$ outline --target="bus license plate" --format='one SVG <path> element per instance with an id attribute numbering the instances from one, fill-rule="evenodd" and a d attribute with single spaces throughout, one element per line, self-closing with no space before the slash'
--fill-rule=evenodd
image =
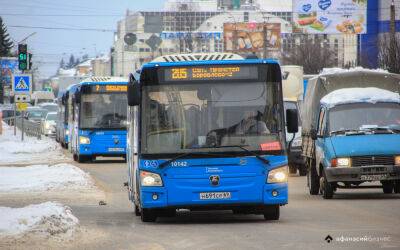
<path id="1" fill-rule="evenodd" d="M 385 179 L 386 179 L 387 175 L 385 174 L 381 174 L 377 175 L 361 175 L 361 181 L 379 181 Z"/>
<path id="2" fill-rule="evenodd" d="M 111 152 L 123 152 L 124 150 L 124 148 L 108 148 L 108 151 Z"/>
<path id="3" fill-rule="evenodd" d="M 207 200 L 224 199 L 230 199 L 231 197 L 231 192 L 203 192 L 205 193 L 200 193 L 200 199 L 203 200 Z"/>

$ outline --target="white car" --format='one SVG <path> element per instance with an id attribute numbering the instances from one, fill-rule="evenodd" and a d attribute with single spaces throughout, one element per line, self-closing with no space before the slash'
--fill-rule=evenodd
<path id="1" fill-rule="evenodd" d="M 56 125 L 57 113 L 55 112 L 49 112 L 44 119 L 41 124 L 41 128 L 42 134 L 46 135 L 47 136 L 51 135 L 55 135 L 56 129 Z"/>

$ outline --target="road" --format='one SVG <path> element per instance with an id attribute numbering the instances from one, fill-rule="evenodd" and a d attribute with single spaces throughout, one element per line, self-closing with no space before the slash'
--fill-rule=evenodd
<path id="1" fill-rule="evenodd" d="M 265 222 L 262 216 L 250 215 L 234 215 L 229 211 L 189 213 L 185 211 L 179 212 L 176 218 L 161 218 L 155 223 L 142 223 L 139 217 L 135 217 L 132 207 L 128 201 L 126 189 L 123 184 L 126 179 L 126 170 L 125 163 L 119 162 L 97 162 L 90 164 L 78 164 L 79 167 L 88 172 L 96 179 L 97 183 L 106 193 L 106 201 L 107 205 L 101 206 L 97 204 L 75 204 L 71 205 L 73 212 L 80 220 L 82 226 L 85 230 L 80 238 L 71 243 L 68 247 L 91 249 L 270 249 L 274 248 L 283 249 L 309 249 L 332 248 L 371 249 L 387 248 L 400 249 L 400 194 L 384 195 L 381 189 L 353 190 L 339 191 L 333 200 L 324 200 L 319 196 L 308 196 L 305 177 L 290 176 L 289 204 L 281 209 L 281 220 L 273 222 Z M 332 235 L 333 241 L 329 243 L 324 240 L 328 235 Z"/>

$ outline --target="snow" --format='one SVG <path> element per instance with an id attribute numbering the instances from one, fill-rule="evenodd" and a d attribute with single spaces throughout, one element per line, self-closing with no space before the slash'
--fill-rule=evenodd
<path id="1" fill-rule="evenodd" d="M 59 144 L 58 144 L 53 140 L 43 135 L 41 141 L 35 137 L 30 137 L 25 135 L 23 143 L 21 140 L 21 133 L 18 129 L 16 134 L 18 135 L 14 136 L 14 128 L 7 125 L 3 122 L 3 133 L 0 137 L 0 165 L 9 164 L 23 164 L 28 162 L 32 165 L 41 163 L 58 162 L 68 159 L 62 154 L 62 150 Z"/>
<path id="2" fill-rule="evenodd" d="M 391 102 L 400 103 L 400 97 L 399 93 L 392 92 L 390 91 L 372 87 L 368 88 L 350 88 L 340 89 L 332 92 L 325 96 L 321 99 L 321 103 L 329 108 L 340 104 L 351 103 L 355 103 L 366 102 L 370 103 L 385 102 Z"/>
<path id="3" fill-rule="evenodd" d="M 77 72 L 78 71 L 74 68 L 68 69 L 61 69 L 61 67 L 58 71 L 58 75 L 63 76 L 76 76 Z"/>
<path id="4" fill-rule="evenodd" d="M 343 73 L 354 72 L 365 72 L 386 73 L 390 73 L 386 70 L 380 69 L 366 69 L 362 67 L 356 67 L 354 68 L 347 69 L 339 68 L 324 68 L 320 75 L 327 75 Z"/>
<path id="5" fill-rule="evenodd" d="M 53 191 L 76 190 L 90 189 L 94 187 L 94 183 L 89 174 L 86 173 L 77 167 L 66 163 L 51 166 L 47 165 L 36 165 L 25 167 L 0 167 L 0 193 L 15 193 L 34 192 Z"/>
<path id="6" fill-rule="evenodd" d="M 90 67 L 93 65 L 91 63 L 92 59 L 89 59 L 85 61 L 76 66 L 77 67 Z"/>
<path id="7" fill-rule="evenodd" d="M 72 213 L 70 208 L 61 204 L 52 202 L 46 202 L 46 203 L 31 205 L 21 208 L 0 207 L 0 239 L 4 236 L 13 236 L 28 233 L 44 233 L 52 236 L 62 234 L 73 231 L 79 225 L 79 221 Z"/>

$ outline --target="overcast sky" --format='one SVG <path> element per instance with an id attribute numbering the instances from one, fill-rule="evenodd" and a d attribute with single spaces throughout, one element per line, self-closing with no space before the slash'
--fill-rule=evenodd
<path id="1" fill-rule="evenodd" d="M 14 41 L 18 42 L 33 32 L 37 32 L 35 35 L 28 39 L 27 43 L 34 56 L 33 62 L 40 66 L 41 77 L 48 77 L 55 74 L 62 56 L 67 61 L 71 53 L 77 56 L 81 56 L 88 53 L 90 57 L 100 53 L 107 53 L 112 45 L 113 37 L 113 32 L 109 30 L 115 30 L 117 21 L 123 18 L 127 9 L 134 10 L 162 10 L 165 0 L 61 0 L 0 0 L 0 15 L 7 26 L 10 34 Z M 106 31 L 84 31 L 78 29 L 105 29 Z M 35 28 L 13 27 L 14 26 L 29 26 L 42 27 L 41 29 Z M 50 28 L 62 28 L 62 30 L 53 30 Z M 77 29 L 79 30 L 66 30 L 68 29 Z"/>

